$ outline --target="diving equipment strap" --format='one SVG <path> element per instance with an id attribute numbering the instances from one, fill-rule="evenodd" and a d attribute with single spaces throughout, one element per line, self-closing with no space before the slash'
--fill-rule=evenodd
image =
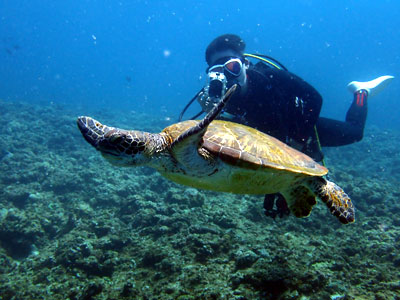
<path id="1" fill-rule="evenodd" d="M 184 114 L 188 108 L 194 101 L 203 90 L 203 88 L 198 92 L 197 92 L 195 96 L 189 101 L 181 112 L 178 119 L 180 123 L 182 120 Z M 201 111 L 191 118 L 191 120 L 192 120 L 196 118 L 202 114 L 204 112 L 202 111 Z"/>
<path id="2" fill-rule="evenodd" d="M 253 54 L 246 53 L 242 54 L 246 57 L 248 57 L 255 58 L 265 63 L 271 67 L 273 67 L 277 69 L 282 70 L 288 71 L 288 69 L 281 63 L 275 59 L 269 56 L 260 54 Z"/>

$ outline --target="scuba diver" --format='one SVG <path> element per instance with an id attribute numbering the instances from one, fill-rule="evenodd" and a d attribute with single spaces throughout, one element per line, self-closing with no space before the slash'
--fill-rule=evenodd
<path id="1" fill-rule="evenodd" d="M 384 88 L 395 77 L 391 76 L 382 76 L 367 82 L 352 81 L 348 84 L 348 88 L 353 95 L 353 101 L 346 115 L 345 122 L 326 118 L 319 116 L 322 105 L 322 98 L 316 89 L 301 78 L 290 72 L 280 63 L 269 56 L 244 53 L 246 44 L 239 36 L 232 34 L 225 34 L 213 40 L 206 49 L 205 58 L 208 65 L 206 84 L 186 106 L 181 113 L 179 119 L 182 120 L 183 115 L 189 106 L 197 99 L 202 109 L 193 119 L 210 111 L 232 85 L 238 84 L 237 90 L 218 118 L 246 125 L 257 129 L 280 140 L 292 147 L 308 155 L 318 162 L 323 162 L 323 154 L 320 147 L 342 146 L 362 140 L 367 114 L 367 102 L 368 98 L 375 95 Z M 277 215 L 281 217 L 289 214 L 289 209 L 284 198 L 279 194 L 267 194 L 264 200 L 264 213 L 274 219 Z M 251 63 L 249 57 L 259 60 L 256 64 Z"/>

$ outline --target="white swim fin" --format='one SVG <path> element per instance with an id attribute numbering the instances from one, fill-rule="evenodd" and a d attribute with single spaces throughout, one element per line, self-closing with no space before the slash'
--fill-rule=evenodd
<path id="1" fill-rule="evenodd" d="M 348 84 L 348 88 L 350 92 L 354 93 L 362 89 L 367 91 L 368 92 L 368 96 L 374 96 L 384 89 L 392 80 L 395 76 L 386 75 L 385 76 L 381 76 L 377 78 L 370 81 L 365 82 L 353 81 Z"/>

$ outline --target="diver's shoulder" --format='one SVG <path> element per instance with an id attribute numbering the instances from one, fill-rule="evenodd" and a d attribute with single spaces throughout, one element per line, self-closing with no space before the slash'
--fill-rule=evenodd
<path id="1" fill-rule="evenodd" d="M 310 94 L 314 98 L 322 98 L 318 91 L 309 83 L 305 80 L 299 76 L 287 70 L 270 67 L 262 63 L 258 63 L 250 66 L 248 70 L 248 76 L 253 85 L 260 85 L 267 84 L 273 86 L 271 87 L 277 86 L 281 87 L 284 86 L 288 92 L 291 91 L 297 94 L 301 93 L 304 94 Z"/>
<path id="2" fill-rule="evenodd" d="M 254 65 L 251 65 L 247 71 L 249 77 L 264 77 L 264 79 L 270 81 L 275 79 L 280 81 L 285 80 L 298 80 L 303 81 L 300 77 L 295 74 L 283 69 L 280 69 L 272 67 L 260 62 Z"/>

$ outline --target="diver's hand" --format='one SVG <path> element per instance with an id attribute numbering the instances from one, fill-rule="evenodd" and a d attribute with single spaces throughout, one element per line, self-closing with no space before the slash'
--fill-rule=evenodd
<path id="1" fill-rule="evenodd" d="M 211 111 L 215 105 L 214 100 L 210 97 L 209 96 L 207 92 L 201 91 L 198 96 L 198 101 L 203 111 L 207 113 Z"/>
<path id="2" fill-rule="evenodd" d="M 206 93 L 203 91 L 201 91 L 198 96 L 197 99 L 198 102 L 202 108 L 203 111 L 207 113 L 209 112 L 209 109 L 207 109 L 207 93 Z"/>

